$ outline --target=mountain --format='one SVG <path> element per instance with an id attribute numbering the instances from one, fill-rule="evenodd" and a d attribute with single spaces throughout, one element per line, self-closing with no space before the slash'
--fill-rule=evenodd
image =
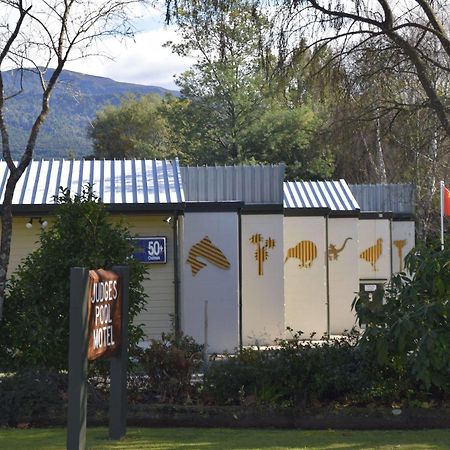
<path id="1" fill-rule="evenodd" d="M 109 104 L 118 105 L 123 97 L 130 94 L 137 97 L 149 94 L 156 94 L 162 96 L 169 94 L 176 96 L 180 93 L 159 87 L 117 82 L 107 78 L 95 76 L 69 71 L 63 71 L 52 95 L 50 102 L 50 112 L 40 131 L 35 148 L 34 158 L 81 157 L 92 153 L 92 144 L 87 135 L 87 130 L 97 111 Z M 29 71 L 10 70 L 3 72 L 5 94 L 13 97 L 6 101 L 5 116 L 10 135 L 10 141 L 13 154 L 17 156 L 23 152 L 33 122 L 39 110 L 41 102 L 41 89 L 39 79 L 36 74 Z M 11 96 L 18 91 L 21 85 L 23 91 L 17 96 Z M 46 74 L 47 80 L 51 75 L 52 71 L 48 70 Z"/>

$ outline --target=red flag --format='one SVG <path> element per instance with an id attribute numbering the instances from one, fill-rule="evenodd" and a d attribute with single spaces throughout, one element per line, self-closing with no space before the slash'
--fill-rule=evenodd
<path id="1" fill-rule="evenodd" d="M 443 200 L 444 210 L 444 216 L 449 217 L 450 215 L 450 190 L 446 187 L 444 185 L 444 191 L 443 196 L 444 196 Z"/>

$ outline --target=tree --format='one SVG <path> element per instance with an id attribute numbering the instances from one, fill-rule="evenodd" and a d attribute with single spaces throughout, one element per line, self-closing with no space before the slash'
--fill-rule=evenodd
<path id="1" fill-rule="evenodd" d="M 0 128 L 3 158 L 6 162 L 9 170 L 1 212 L 2 226 L 0 249 L 0 320 L 2 319 L 5 288 L 10 254 L 12 226 L 12 201 L 16 185 L 31 161 L 38 134 L 49 112 L 51 95 L 65 65 L 69 59 L 82 58 L 95 50 L 94 44 L 103 37 L 116 35 L 127 36 L 133 35 L 130 25 L 130 7 L 140 0 L 54 0 L 32 3 L 26 0 L 0 0 L 2 15 L 0 30 L 1 49 L 0 54 Z M 42 89 L 41 104 L 30 131 L 27 143 L 17 164 L 12 160 L 8 128 L 5 118 L 5 111 L 9 100 L 23 91 L 23 87 L 20 82 L 20 75 L 25 70 L 31 70 L 39 78 Z M 8 66 L 18 67 L 18 89 L 10 92 L 6 92 L 1 70 Z M 52 65 L 55 69 L 47 70 Z"/>
<path id="2" fill-rule="evenodd" d="M 256 120 L 264 108 L 265 91 L 267 87 L 266 74 L 261 70 L 259 45 L 268 29 L 268 24 L 264 17 L 253 10 L 247 1 L 233 0 L 227 5 L 216 9 L 214 5 L 206 3 L 196 8 L 182 12 L 178 23 L 182 44 L 172 45 L 173 51 L 181 55 L 193 54 L 198 56 L 198 61 L 192 69 L 182 74 L 177 80 L 182 94 L 189 102 L 185 111 L 192 123 L 189 140 L 196 141 L 203 154 L 194 156 L 198 160 L 204 159 L 206 163 L 215 163 L 240 162 L 243 158 L 242 136 L 248 126 Z"/>
<path id="3" fill-rule="evenodd" d="M 130 266 L 129 307 L 129 348 L 134 349 L 143 337 L 141 326 L 133 325 L 133 319 L 145 307 L 145 295 L 141 284 L 144 278 L 145 268 L 131 258 L 133 247 L 129 230 L 124 224 L 111 224 L 105 207 L 92 192 L 91 187 L 86 185 L 80 195 L 71 196 L 69 189 L 63 189 L 57 201 L 58 205 L 51 227 L 41 231 L 39 248 L 27 256 L 9 282 L 5 306 L 3 325 L 0 329 L 1 349 L 0 358 L 3 369 L 10 369 L 24 367 L 41 367 L 57 369 L 66 369 L 69 334 L 69 320 L 70 272 L 71 267 L 110 268 L 114 265 L 126 264 Z"/>
<path id="4" fill-rule="evenodd" d="M 390 71 L 397 71 L 403 65 L 402 72 L 409 78 L 414 77 L 419 87 L 416 97 L 416 105 L 433 112 L 443 131 L 450 138 L 450 115 L 448 90 L 445 81 L 450 71 L 450 41 L 448 31 L 448 2 L 444 0 L 433 2 L 426 0 L 405 0 L 396 3 L 386 0 L 343 2 L 339 0 L 286 0 L 282 2 L 263 2 L 255 0 L 251 3 L 253 10 L 271 11 L 277 19 L 272 28 L 274 39 L 279 51 L 279 63 L 289 64 L 298 54 L 298 50 L 304 43 L 304 38 L 309 41 L 305 49 L 316 47 L 329 47 L 333 49 L 333 58 L 325 64 L 334 62 L 342 67 L 350 65 L 352 61 L 346 61 L 347 57 L 356 55 L 375 42 L 374 46 L 379 53 L 395 55 L 397 60 L 407 64 L 398 64 L 384 67 Z M 187 0 L 166 0 L 166 21 L 179 21 L 180 11 L 198 8 L 198 3 Z M 233 3 L 229 0 L 215 2 L 209 17 L 213 16 L 217 10 Z M 205 0 L 199 4 L 209 3 Z M 263 48 L 268 47 L 265 41 Z"/>
<path id="5" fill-rule="evenodd" d="M 332 142 L 335 159 L 335 176 L 344 178 L 350 183 L 380 183 L 413 182 L 417 188 L 417 232 L 421 239 L 425 240 L 433 230 L 431 226 L 436 207 L 433 202 L 439 178 L 444 177 L 448 166 L 450 151 L 450 141 L 443 131 L 436 116 L 423 107 L 423 95 L 410 63 L 395 51 L 382 36 L 373 40 L 358 51 L 347 57 L 347 63 L 341 70 L 340 92 L 329 106 L 326 116 L 326 130 L 319 143 L 320 147 Z M 438 73 L 440 86 L 445 87 L 445 77 Z"/>
<path id="6" fill-rule="evenodd" d="M 171 157 L 169 143 L 168 128 L 165 117 L 159 111 L 162 102 L 161 97 L 154 95 L 148 95 L 137 98 L 131 96 L 124 99 L 118 107 L 110 105 L 98 112 L 88 133 L 94 144 L 94 156 L 98 158 L 166 158 Z"/>
<path id="7" fill-rule="evenodd" d="M 182 39 L 181 44 L 172 44 L 172 49 L 182 55 L 195 54 L 199 60 L 191 69 L 180 76 L 177 81 L 183 97 L 166 103 L 166 113 L 177 147 L 183 151 L 182 162 L 191 164 L 277 163 L 283 161 L 287 164 L 287 172 L 291 178 L 325 177 L 331 173 L 332 161 L 327 152 L 316 151 L 311 144 L 312 138 L 320 123 L 319 118 L 305 95 L 300 94 L 301 75 L 297 73 L 288 81 L 278 73 L 277 61 L 271 49 L 269 40 L 271 25 L 268 17 L 255 9 L 250 1 L 234 0 L 227 3 L 204 2 L 193 4 L 179 12 L 177 21 Z"/>
<path id="8" fill-rule="evenodd" d="M 425 100 L 422 106 L 434 112 L 447 136 L 450 136 L 450 114 L 448 108 L 448 93 L 442 91 L 438 80 L 435 75 L 436 71 L 450 73 L 450 41 L 448 33 L 448 17 L 446 13 L 449 5 L 446 0 L 435 2 L 427 0 L 405 0 L 399 4 L 387 0 L 342 2 L 338 0 L 302 0 L 292 2 L 288 0 L 283 3 L 284 20 L 279 31 L 285 46 L 296 44 L 288 37 L 293 36 L 294 42 L 299 32 L 304 35 L 308 33 L 311 37 L 311 41 L 318 45 L 327 45 L 331 43 L 338 51 L 339 59 L 357 53 L 370 41 L 383 37 L 383 46 L 379 48 L 382 52 L 393 51 L 408 63 L 420 85 L 423 96 Z"/>

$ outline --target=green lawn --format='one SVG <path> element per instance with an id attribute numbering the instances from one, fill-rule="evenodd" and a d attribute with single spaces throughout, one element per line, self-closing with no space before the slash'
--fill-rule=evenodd
<path id="1" fill-rule="evenodd" d="M 450 449 L 450 430 L 390 431 L 341 431 L 337 430 L 311 431 L 259 429 L 236 429 L 168 428 L 164 429 L 134 428 L 128 429 L 126 438 L 120 442 L 108 442 L 106 428 L 89 428 L 87 441 L 89 449 L 144 449 L 161 450 L 184 449 L 200 450 L 219 449 L 307 449 L 407 449 L 411 450 L 430 449 Z M 50 429 L 0 429 L 0 450 L 53 450 L 65 448 L 66 430 L 59 428 Z"/>

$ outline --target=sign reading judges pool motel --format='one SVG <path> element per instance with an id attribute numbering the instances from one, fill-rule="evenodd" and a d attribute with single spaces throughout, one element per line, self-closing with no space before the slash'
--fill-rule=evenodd
<path id="1" fill-rule="evenodd" d="M 94 360 L 100 357 L 108 357 L 116 355 L 120 351 L 122 328 L 121 330 L 122 314 L 121 281 L 119 275 L 114 272 L 100 269 L 89 271 L 88 304 L 88 360 Z"/>

